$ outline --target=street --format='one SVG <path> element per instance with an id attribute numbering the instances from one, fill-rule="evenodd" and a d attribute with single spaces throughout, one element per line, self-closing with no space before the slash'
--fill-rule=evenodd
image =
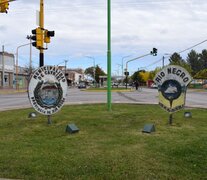
<path id="1" fill-rule="evenodd" d="M 112 103 L 129 103 L 150 104 L 158 104 L 158 94 L 157 89 L 153 89 L 143 88 L 142 91 L 122 92 L 112 92 Z M 68 95 L 65 104 L 77 104 L 98 103 L 106 103 L 107 101 L 107 92 L 90 92 L 74 88 L 70 88 L 68 91 Z M 13 109 L 18 109 L 31 107 L 28 97 L 27 93 L 19 93 L 15 94 L 9 94 L 5 95 L 1 94 L 0 97 L 0 111 L 8 110 Z M 186 106 L 190 107 L 194 107 L 207 108 L 207 103 L 206 99 L 207 95 L 207 92 L 195 90 L 189 90 L 187 91 L 186 100 Z"/>

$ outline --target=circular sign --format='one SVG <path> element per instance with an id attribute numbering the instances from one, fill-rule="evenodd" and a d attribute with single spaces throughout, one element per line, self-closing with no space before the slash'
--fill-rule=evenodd
<path id="1" fill-rule="evenodd" d="M 42 114 L 46 115 L 50 115 L 55 113 L 59 111 L 63 105 L 64 104 L 67 93 L 67 82 L 65 76 L 62 71 L 57 68 L 59 67 L 51 66 L 44 66 L 39 68 L 38 68 L 31 77 L 28 89 L 28 93 L 30 101 L 35 110 Z"/>
<path id="2" fill-rule="evenodd" d="M 167 80 L 161 85 L 160 90 L 163 96 L 167 99 L 171 101 L 176 99 L 179 98 L 180 94 L 181 96 L 182 88 L 179 82 L 175 80 L 170 79 L 172 80 Z"/>

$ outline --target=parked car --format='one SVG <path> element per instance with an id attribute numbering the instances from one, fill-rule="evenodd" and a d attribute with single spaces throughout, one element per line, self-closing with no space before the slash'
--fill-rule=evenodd
<path id="1" fill-rule="evenodd" d="M 153 88 L 158 88 L 158 86 L 154 83 L 152 83 L 150 87 Z"/>
<path id="2" fill-rule="evenodd" d="M 78 86 L 79 89 L 86 88 L 86 83 L 84 82 L 80 82 Z"/>
<path id="3" fill-rule="evenodd" d="M 113 88 L 114 86 L 117 87 L 119 86 L 119 83 L 113 82 L 112 85 Z"/>

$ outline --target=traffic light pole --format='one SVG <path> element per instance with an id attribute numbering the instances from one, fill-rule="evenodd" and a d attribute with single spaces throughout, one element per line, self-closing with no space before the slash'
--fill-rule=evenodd
<path id="1" fill-rule="evenodd" d="M 40 59 L 39 63 L 39 67 L 45 66 L 44 65 L 44 54 L 45 53 L 41 52 L 41 49 L 39 55 L 39 61 Z"/>
<path id="2" fill-rule="evenodd" d="M 127 72 L 128 74 L 128 63 L 132 61 L 136 60 L 149 55 L 152 55 L 152 52 L 149 53 L 144 55 L 131 59 L 126 62 L 126 88 L 127 90 L 128 77 Z"/>
<path id="3" fill-rule="evenodd" d="M 39 21 L 40 25 L 39 23 L 41 30 L 45 30 L 44 29 L 44 1 L 42 0 L 40 0 L 40 23 Z M 44 49 L 43 44 L 43 34 L 41 34 L 41 39 L 42 39 L 41 43 L 42 43 L 40 48 L 39 61 L 40 61 L 39 64 L 40 67 L 44 66 L 44 51 L 43 47 Z M 51 115 L 48 115 L 48 124 L 52 124 Z M 44 31 L 40 31 L 42 32 Z"/>
<path id="4" fill-rule="evenodd" d="M 42 0 L 40 0 L 40 18 L 39 25 L 41 29 L 44 29 L 44 1 Z M 44 53 L 43 44 L 40 49 L 39 60 L 39 65 L 40 67 L 44 66 Z M 41 35 L 42 37 L 43 40 L 43 35 Z"/>

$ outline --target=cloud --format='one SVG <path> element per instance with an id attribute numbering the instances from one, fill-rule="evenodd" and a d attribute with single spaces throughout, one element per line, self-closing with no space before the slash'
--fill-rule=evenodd
<path id="1" fill-rule="evenodd" d="M 203 0 L 173 0 L 159 0 L 155 1 L 149 0 L 114 0 L 112 3 L 111 18 L 112 22 L 112 48 L 113 52 L 112 56 L 121 58 L 121 56 L 130 54 L 136 52 L 140 54 L 150 51 L 152 47 L 158 47 L 158 52 L 161 53 L 176 51 L 190 46 L 205 39 L 207 35 L 206 31 L 207 27 L 206 18 L 207 20 L 207 2 Z M 105 0 L 76 0 L 72 1 L 54 0 L 45 0 L 45 28 L 51 30 L 55 30 L 55 37 L 51 39 L 51 43 L 49 44 L 49 48 L 46 52 L 49 58 L 67 55 L 76 57 L 82 54 L 88 54 L 99 57 L 106 57 L 107 45 L 107 5 Z M 36 12 L 39 8 L 39 1 L 33 0 L 23 0 L 21 1 L 11 2 L 8 15 L 1 14 L 0 19 L 1 24 L 0 29 L 0 33 L 1 42 L 12 44 L 6 48 L 14 53 L 17 46 L 28 42 L 26 36 L 31 34 L 31 30 L 37 27 L 36 22 Z M 28 49 L 22 49 L 21 52 L 25 57 L 28 53 Z M 34 50 L 34 56 L 38 56 L 38 51 Z"/>

